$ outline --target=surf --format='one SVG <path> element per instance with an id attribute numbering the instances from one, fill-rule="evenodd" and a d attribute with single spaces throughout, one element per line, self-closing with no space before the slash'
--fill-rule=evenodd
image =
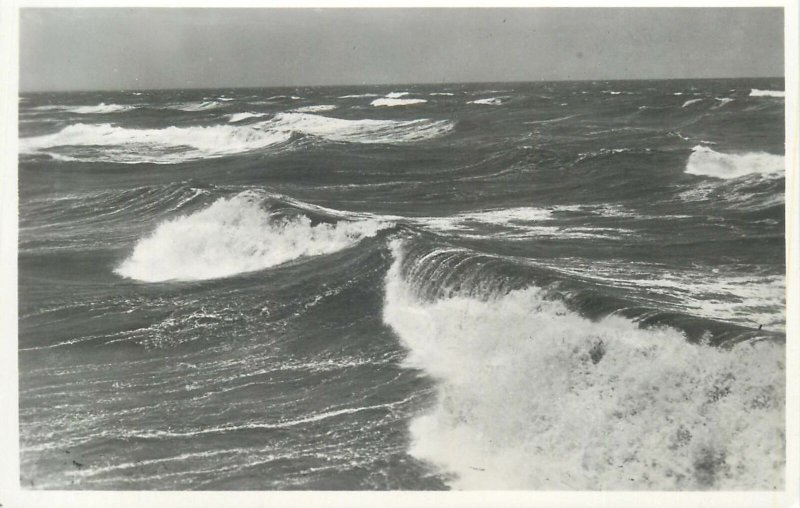
<path id="1" fill-rule="evenodd" d="M 784 346 L 770 341 L 743 341 L 729 349 L 690 343 L 680 331 L 666 327 L 644 329 L 623 317 L 612 315 L 593 321 L 573 312 L 541 286 L 486 285 L 485 261 L 468 268 L 458 262 L 459 282 L 446 275 L 452 268 L 445 253 L 406 257 L 407 240 L 396 239 L 390 246 L 393 262 L 385 278 L 384 320 L 408 350 L 405 366 L 423 371 L 437 381 L 437 396 L 432 408 L 412 421 L 410 455 L 440 467 L 454 488 L 487 489 L 658 489 L 774 489 L 783 485 Z"/>
<path id="2" fill-rule="evenodd" d="M 770 154 L 765 152 L 747 152 L 739 154 L 729 154 L 717 152 L 705 146 L 698 145 L 693 148 L 684 173 L 701 176 L 707 176 L 720 179 L 733 179 L 752 174 L 763 175 L 778 175 L 785 172 L 785 158 L 781 155 Z"/>
<path id="3" fill-rule="evenodd" d="M 375 220 L 324 222 L 314 224 L 308 216 L 301 213 L 291 216 L 273 213 L 265 208 L 267 195 L 254 191 L 246 191 L 229 198 L 220 198 L 210 206 L 194 213 L 163 221 L 153 232 L 136 243 L 131 254 L 114 271 L 120 276 L 145 282 L 192 281 L 222 278 L 273 267 L 296 259 L 335 252 L 351 246 L 363 239 L 374 236 L 389 225 Z"/>

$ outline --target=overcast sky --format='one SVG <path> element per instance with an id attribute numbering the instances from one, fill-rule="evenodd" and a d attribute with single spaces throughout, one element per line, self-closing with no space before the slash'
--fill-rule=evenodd
<path id="1" fill-rule="evenodd" d="M 779 8 L 645 8 L 401 9 L 108 9 L 23 9 L 21 14 L 20 85 L 22 91 L 258 86 L 507 81 L 783 76 L 783 11 Z"/>

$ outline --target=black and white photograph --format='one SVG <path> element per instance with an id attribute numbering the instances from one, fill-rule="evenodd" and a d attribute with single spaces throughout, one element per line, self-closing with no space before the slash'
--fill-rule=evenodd
<path id="1" fill-rule="evenodd" d="M 797 113 L 796 26 L 796 6 L 739 3 L 721 5 L 335 7 L 114 6 L 18 5 L 14 10 L 18 65 L 6 128 L 16 145 L 5 150 L 3 217 L 4 264 L 13 270 L 3 328 L 14 417 L 5 422 L 15 446 L 8 482 L 25 497 L 104 491 L 112 496 L 147 491 L 330 491 L 329 504 L 346 502 L 346 492 L 380 491 L 402 507 L 402 492 L 484 491 L 482 502 L 501 507 L 486 491 L 705 494 L 754 491 L 787 504 L 797 492 L 796 445 L 797 325 L 793 301 L 797 256 Z M 237 506 L 234 492 L 214 506 Z M 1 506 L 19 506 L 0 493 Z"/>

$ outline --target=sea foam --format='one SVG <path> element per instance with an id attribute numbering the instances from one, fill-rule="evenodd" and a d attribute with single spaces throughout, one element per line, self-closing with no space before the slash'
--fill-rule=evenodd
<path id="1" fill-rule="evenodd" d="M 174 163 L 246 152 L 271 146 L 288 141 L 291 133 L 265 129 L 263 123 L 244 126 L 218 125 L 203 127 L 169 127 L 161 129 L 129 129 L 108 124 L 88 124 L 78 123 L 67 127 L 56 133 L 36 137 L 19 139 L 21 153 L 40 153 L 60 147 L 78 147 L 78 151 L 50 153 L 66 160 L 80 160 L 97 162 L 140 163 Z M 104 147 L 102 151 L 95 148 Z"/>
<path id="2" fill-rule="evenodd" d="M 311 135 L 331 141 L 361 143 L 384 143 L 388 144 L 416 142 L 447 134 L 453 127 L 452 121 L 420 119 L 404 121 L 382 120 L 349 120 L 310 114 L 289 112 L 277 114 L 271 119 L 245 125 L 221 125 L 182 127 L 170 127 L 162 129 L 129 129 L 108 124 L 73 124 L 54 134 L 19 139 L 21 153 L 47 153 L 57 159 L 127 163 L 176 163 L 250 152 L 276 146 L 289 141 L 293 133 Z M 257 115 L 241 113 L 230 117 L 229 122 L 240 121 Z M 65 152 L 64 147 L 73 147 Z"/>
<path id="3" fill-rule="evenodd" d="M 331 253 L 353 245 L 364 238 L 373 236 L 389 225 L 375 220 L 341 221 L 334 224 L 322 223 L 312 225 L 311 220 L 304 215 L 289 217 L 275 217 L 263 208 L 265 196 L 255 191 L 246 191 L 230 198 L 222 198 L 203 210 L 163 222 L 148 236 L 138 241 L 129 257 L 115 271 L 118 275 L 145 282 L 202 280 L 226 277 L 272 267 L 302 257 Z"/>
<path id="4" fill-rule="evenodd" d="M 418 267 L 404 265 L 402 241 L 392 243 L 394 261 L 386 277 L 384 319 L 409 350 L 406 366 L 421 369 L 437 381 L 437 397 L 433 409 L 411 421 L 411 454 L 453 475 L 452 487 L 472 489 L 667 489 L 782 489 L 784 460 L 784 346 L 768 341 L 741 343 L 729 350 L 688 343 L 682 334 L 672 329 L 644 329 L 616 315 L 594 321 L 579 316 L 535 286 L 483 298 L 456 295 L 432 300 L 420 297 L 414 272 Z M 425 255 L 414 263 L 429 263 L 434 257 Z M 424 273 L 439 273 L 434 266 Z"/>
<path id="5" fill-rule="evenodd" d="M 485 98 L 467 102 L 471 104 L 486 105 L 502 105 L 503 101 L 501 98 L 493 97 L 489 98 Z"/>
<path id="6" fill-rule="evenodd" d="M 386 107 L 403 106 L 417 104 L 421 103 L 425 103 L 428 101 L 424 99 L 409 99 L 387 98 L 379 98 L 371 102 L 371 105 L 378 107 L 382 106 Z"/>
<path id="7" fill-rule="evenodd" d="M 689 174 L 707 176 L 724 179 L 738 178 L 750 174 L 759 174 L 763 175 L 782 174 L 785 170 L 785 156 L 759 152 L 748 152 L 741 154 L 730 154 L 720 153 L 701 145 L 697 145 L 693 149 L 688 161 L 685 172 Z"/>
<path id="8" fill-rule="evenodd" d="M 785 98 L 785 91 L 781 90 L 767 90 L 751 89 L 750 96 L 753 97 L 768 97 Z"/>

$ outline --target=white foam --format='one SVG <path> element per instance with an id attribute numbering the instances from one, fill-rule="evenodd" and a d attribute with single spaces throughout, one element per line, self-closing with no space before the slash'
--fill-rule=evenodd
<path id="1" fill-rule="evenodd" d="M 694 99 L 691 99 L 684 102 L 681 107 L 684 108 L 696 103 L 700 102 L 704 99 L 698 98 Z"/>
<path id="2" fill-rule="evenodd" d="M 751 89 L 749 96 L 753 97 L 768 97 L 785 98 L 785 91 L 779 90 L 767 90 Z"/>
<path id="3" fill-rule="evenodd" d="M 103 161 L 125 163 L 174 163 L 255 151 L 288 142 L 293 132 L 308 134 L 332 141 L 364 143 L 406 143 L 420 141 L 446 134 L 454 127 L 451 121 L 422 119 L 403 121 L 381 120 L 349 120 L 302 113 L 282 113 L 269 120 L 245 125 L 215 125 L 204 127 L 170 127 L 162 129 L 128 129 L 107 124 L 77 124 L 69 126 L 54 134 L 20 139 L 20 153 L 45 153 L 62 160 Z M 80 148 L 83 152 L 64 154 L 53 149 L 67 146 Z M 239 121 L 256 114 L 242 114 L 235 118 L 235 113 L 228 122 Z M 103 146 L 103 151 L 93 148 Z"/>
<path id="4" fill-rule="evenodd" d="M 343 220 L 334 224 L 321 223 L 313 225 L 308 217 L 301 215 L 291 218 L 274 218 L 262 207 L 264 196 L 255 192 L 247 191 L 230 198 L 221 198 L 204 210 L 163 222 L 148 236 L 138 241 L 131 255 L 114 271 L 121 276 L 148 282 L 173 280 L 186 281 L 214 279 L 272 267 L 302 257 L 331 253 L 353 245 L 364 238 L 373 236 L 388 224 L 372 220 L 352 222 Z"/>
<path id="5" fill-rule="evenodd" d="M 371 102 L 372 106 L 380 107 L 381 106 L 390 107 L 411 105 L 416 104 L 425 103 L 428 101 L 424 99 L 406 99 L 384 98 L 379 98 Z"/>
<path id="6" fill-rule="evenodd" d="M 66 127 L 57 133 L 20 139 L 20 153 L 47 153 L 70 160 L 103 161 L 125 163 L 174 163 L 246 152 L 265 148 L 288 141 L 290 133 L 265 129 L 264 123 L 242 126 L 218 125 L 203 127 L 170 127 L 162 129 L 128 129 L 107 124 L 84 124 L 80 123 Z M 66 155 L 47 151 L 51 149 L 64 146 L 83 147 L 85 153 Z M 102 151 L 92 147 L 104 147 Z"/>
<path id="7" fill-rule="evenodd" d="M 696 145 L 688 160 L 685 172 L 689 174 L 707 176 L 724 179 L 738 178 L 750 174 L 757 174 L 766 175 L 783 173 L 785 169 L 785 161 L 784 156 L 771 154 L 763 152 L 748 152 L 741 154 L 728 154 L 720 153 L 701 145 Z"/>
<path id="8" fill-rule="evenodd" d="M 270 127 L 281 132 L 299 132 L 323 138 L 332 141 L 366 143 L 403 143 L 420 141 L 440 136 L 452 130 L 453 123 L 445 120 L 436 121 L 425 119 L 402 121 L 365 119 L 357 120 L 350 120 L 311 114 L 290 112 L 277 115 Z"/>
<path id="9" fill-rule="evenodd" d="M 769 342 L 742 343 L 729 350 L 688 343 L 683 335 L 672 329 L 640 329 L 637 325 L 615 315 L 595 322 L 578 316 L 534 287 L 485 300 L 456 296 L 431 302 L 419 300 L 402 277 L 402 243 L 392 243 L 395 260 L 386 277 L 384 319 L 408 349 L 407 366 L 421 369 L 437 380 L 437 399 L 433 409 L 411 421 L 411 454 L 456 475 L 451 484 L 457 488 L 480 489 L 625 490 L 770 489 L 783 487 L 784 447 L 784 346 Z"/>
<path id="10" fill-rule="evenodd" d="M 379 95 L 380 94 L 370 93 L 367 93 L 363 94 L 354 94 L 346 95 L 338 97 L 338 98 L 342 99 L 357 98 L 374 97 L 378 97 Z"/>
<path id="11" fill-rule="evenodd" d="M 453 96 L 454 94 L 450 92 L 433 92 L 428 95 L 435 96 Z"/>
<path id="12" fill-rule="evenodd" d="M 236 113 L 228 115 L 229 119 L 229 123 L 235 123 L 246 119 L 251 118 L 263 117 L 269 114 L 265 113 L 241 112 L 240 113 Z"/>
<path id="13" fill-rule="evenodd" d="M 503 101 L 501 98 L 493 97 L 489 98 L 485 98 L 467 102 L 471 104 L 486 105 L 492 105 L 497 106 L 502 105 Z"/>
<path id="14" fill-rule="evenodd" d="M 171 108 L 183 111 L 192 112 L 207 111 L 205 110 L 215 109 L 223 105 L 218 101 L 204 101 L 200 102 L 183 104 L 174 106 Z"/>
<path id="15" fill-rule="evenodd" d="M 311 106 L 306 106 L 295 109 L 291 111 L 302 113 L 310 113 L 332 111 L 338 107 L 335 105 L 309 105 Z"/>
<path id="16" fill-rule="evenodd" d="M 69 111 L 82 114 L 101 114 L 133 110 L 135 106 L 127 105 L 109 104 L 101 103 L 95 106 L 85 106 L 70 108 L 67 110 Z"/>
<path id="17" fill-rule="evenodd" d="M 387 98 L 394 99 L 402 97 L 409 95 L 409 92 L 389 92 L 391 93 L 387 93 L 385 97 Z"/>

